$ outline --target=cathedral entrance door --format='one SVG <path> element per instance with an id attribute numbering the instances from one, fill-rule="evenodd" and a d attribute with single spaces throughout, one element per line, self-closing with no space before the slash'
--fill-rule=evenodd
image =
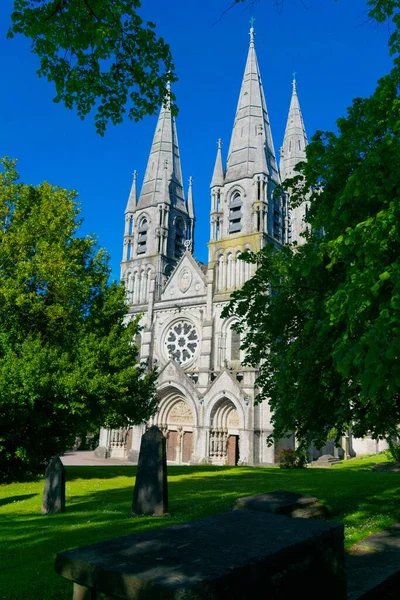
<path id="1" fill-rule="evenodd" d="M 182 463 L 186 463 L 190 462 L 192 456 L 193 450 L 193 433 L 191 432 L 186 431 L 183 436 L 182 459 Z"/>
<path id="2" fill-rule="evenodd" d="M 237 465 L 239 457 L 239 435 L 229 435 L 227 442 L 227 464 L 233 466 Z"/>
<path id="3" fill-rule="evenodd" d="M 167 439 L 167 461 L 176 462 L 176 456 L 178 440 L 178 432 L 176 431 L 169 431 Z"/>

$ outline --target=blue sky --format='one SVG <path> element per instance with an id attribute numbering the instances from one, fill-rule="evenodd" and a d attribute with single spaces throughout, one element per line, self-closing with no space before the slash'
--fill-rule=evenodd
<path id="1" fill-rule="evenodd" d="M 125 121 L 122 125 L 109 127 L 104 138 L 97 136 L 91 115 L 83 122 L 71 111 L 51 100 L 55 96 L 53 84 L 37 77 L 38 59 L 30 53 L 28 41 L 21 37 L 5 39 L 13 0 L 2 0 L 0 7 L 1 92 L 0 99 L 0 154 L 18 158 L 21 178 L 24 182 L 35 184 L 44 180 L 79 192 L 83 219 L 82 233 L 97 233 L 100 244 L 110 252 L 113 278 L 118 279 L 122 247 L 123 215 L 134 169 L 138 170 L 141 185 L 157 117 L 147 117 L 140 123 Z M 285 0 L 283 11 L 278 11 L 273 0 L 258 0 L 251 11 L 255 18 L 256 47 L 272 129 L 276 153 L 281 145 L 290 101 L 292 72 L 297 71 L 298 92 L 309 139 L 317 129 L 334 130 L 336 118 L 343 115 L 354 97 L 371 95 L 377 79 L 390 70 L 391 62 L 387 49 L 388 27 L 368 20 L 366 0 Z M 168 41 L 172 50 L 179 81 L 174 88 L 180 110 L 177 123 L 183 174 L 186 188 L 189 176 L 193 176 L 196 214 L 196 257 L 206 263 L 209 229 L 210 183 L 216 152 L 216 140 L 221 137 L 226 158 L 248 47 L 249 9 L 238 4 L 218 20 L 232 0 L 163 0 L 143 0 L 142 16 L 157 23 L 157 32 Z"/>

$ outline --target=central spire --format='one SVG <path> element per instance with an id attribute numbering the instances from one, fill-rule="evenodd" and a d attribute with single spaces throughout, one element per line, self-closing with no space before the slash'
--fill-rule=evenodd
<path id="1" fill-rule="evenodd" d="M 228 155 L 226 181 L 253 176 L 258 142 L 258 131 L 261 124 L 265 137 L 265 145 L 264 149 L 266 162 L 268 167 L 268 175 L 278 184 L 279 178 L 268 113 L 256 55 L 254 38 L 255 34 L 253 26 L 254 20 L 251 21 L 249 50 L 237 107 L 234 125 Z"/>

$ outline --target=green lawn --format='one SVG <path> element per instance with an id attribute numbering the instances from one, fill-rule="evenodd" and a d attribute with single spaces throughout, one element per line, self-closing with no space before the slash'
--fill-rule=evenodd
<path id="1" fill-rule="evenodd" d="M 169 503 L 171 516 L 159 518 L 131 516 L 130 511 L 135 473 L 135 467 L 67 467 L 67 508 L 64 514 L 43 517 L 40 513 L 43 481 L 0 485 L 0 600 L 71 600 L 73 585 L 52 572 L 56 552 L 151 528 L 164 526 L 225 511 L 240 496 L 281 489 L 289 490 L 315 496 L 328 505 L 333 514 L 333 520 L 344 523 L 347 547 L 371 533 L 376 532 L 393 522 L 400 521 L 400 473 L 371 472 L 372 464 L 388 459 L 382 455 L 347 462 L 329 469 L 312 468 L 289 472 L 278 468 L 210 467 L 169 467 Z"/>

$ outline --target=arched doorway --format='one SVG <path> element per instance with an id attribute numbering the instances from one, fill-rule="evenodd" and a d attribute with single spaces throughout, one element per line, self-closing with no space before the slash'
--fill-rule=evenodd
<path id="1" fill-rule="evenodd" d="M 232 401 L 227 398 L 223 398 L 216 403 L 211 412 L 209 442 L 209 458 L 211 463 L 216 464 L 220 464 L 237 465 L 239 458 L 239 441 L 240 421 L 238 412 Z"/>
<path id="2" fill-rule="evenodd" d="M 167 461 L 176 464 L 189 464 L 192 458 L 194 447 L 194 419 L 192 411 L 188 403 L 177 389 L 170 389 L 163 394 L 163 398 L 160 402 L 159 412 L 153 421 L 160 427 L 167 439 Z"/>

